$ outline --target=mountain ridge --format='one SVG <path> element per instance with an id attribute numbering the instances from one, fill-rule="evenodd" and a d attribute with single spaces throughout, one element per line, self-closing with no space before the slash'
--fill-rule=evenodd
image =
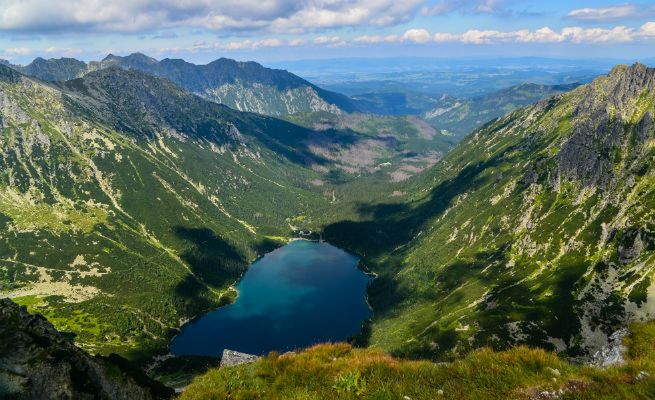
<path id="1" fill-rule="evenodd" d="M 240 62 L 223 57 L 204 65 L 196 65 L 180 59 L 166 59 L 159 61 L 140 53 L 135 53 L 124 57 L 109 54 L 103 60 L 87 63 L 71 58 L 49 59 L 38 58 L 26 66 L 9 65 L 18 71 L 45 81 L 65 81 L 81 77 L 88 73 L 113 66 L 125 69 L 134 69 L 168 79 L 185 89 L 213 101 L 225 104 L 237 110 L 255 112 L 268 115 L 281 115 L 312 111 L 349 112 L 356 110 L 354 103 L 345 96 L 322 89 L 287 71 L 266 68 L 255 62 Z"/>

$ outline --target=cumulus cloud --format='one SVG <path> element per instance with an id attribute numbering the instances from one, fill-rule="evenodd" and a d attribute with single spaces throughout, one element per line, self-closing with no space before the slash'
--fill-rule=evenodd
<path id="1" fill-rule="evenodd" d="M 367 35 L 359 36 L 353 39 L 353 43 L 371 44 L 380 43 L 393 43 L 399 41 L 399 36 L 394 34 L 384 36 L 382 35 Z"/>
<path id="2" fill-rule="evenodd" d="M 0 59 L 5 60 L 12 60 L 17 57 L 27 56 L 32 53 L 31 49 L 23 47 L 18 47 L 14 48 L 7 48 L 1 51 L 0 52 Z"/>
<path id="3" fill-rule="evenodd" d="M 499 12 L 501 8 L 499 0 L 484 0 L 478 2 L 475 7 L 473 11 L 480 13 L 491 13 L 491 14 Z"/>
<path id="4" fill-rule="evenodd" d="M 640 35 L 643 37 L 649 38 L 651 37 L 655 38 L 655 22 L 646 22 L 640 29 Z"/>
<path id="5" fill-rule="evenodd" d="M 593 21 L 605 21 L 616 20 L 634 17 L 638 12 L 638 8 L 634 5 L 630 4 L 621 5 L 598 8 L 587 8 L 575 9 L 568 13 L 567 17 L 578 20 Z"/>
<path id="6" fill-rule="evenodd" d="M 293 39 L 288 42 L 288 45 L 293 47 L 297 46 L 301 46 L 306 44 L 307 43 L 306 40 L 302 39 Z"/>
<path id="7" fill-rule="evenodd" d="M 546 27 L 541 28 L 534 31 L 528 30 L 507 31 L 487 30 L 470 30 L 460 34 L 444 33 L 436 33 L 433 38 L 435 42 L 458 42 L 472 44 L 517 43 L 560 43 L 564 42 L 575 43 L 624 43 L 642 39 L 655 38 L 655 23 L 649 22 L 637 29 L 620 26 L 612 28 L 595 28 L 567 27 L 558 32 Z"/>
<path id="8" fill-rule="evenodd" d="M 630 28 L 623 26 L 617 26 L 613 28 L 595 28 L 567 27 L 557 31 L 546 26 L 536 30 L 527 29 L 511 31 L 485 30 L 472 29 L 461 33 L 450 33 L 438 32 L 431 35 L 426 29 L 411 29 L 400 35 L 365 35 L 354 38 L 352 42 L 356 44 L 395 43 L 409 42 L 420 43 L 427 43 L 434 42 L 438 43 L 455 42 L 480 45 L 485 44 L 516 43 L 611 43 L 622 43 L 650 39 L 655 39 L 655 22 L 647 22 L 638 29 Z"/>
<path id="9" fill-rule="evenodd" d="M 431 34 L 425 29 L 410 29 L 403 34 L 401 38 L 404 41 L 408 41 L 418 43 L 428 43 L 431 39 Z"/>
<path id="10" fill-rule="evenodd" d="M 339 47 L 347 45 L 347 42 L 339 37 L 340 36 L 319 36 L 319 37 L 314 38 L 313 43 L 319 45 L 326 45 L 329 47 Z"/>
<path id="11" fill-rule="evenodd" d="M 356 26 L 388 26 L 410 21 L 425 0 L 306 0 L 301 2 L 293 0 L 115 0 L 110 2 L 102 0 L 0 0 L 0 31 L 11 32 L 27 32 L 35 34 L 64 33 L 90 31 L 113 32 L 138 32 L 175 27 L 196 27 L 220 31 L 268 31 L 282 33 L 297 33 L 329 28 Z"/>
<path id="12" fill-rule="evenodd" d="M 23 47 L 20 47 L 16 48 L 8 48 L 4 50 L 4 54 L 11 56 L 22 56 L 31 54 L 32 50 L 28 48 Z"/>
<path id="13" fill-rule="evenodd" d="M 265 48 L 298 45 L 291 43 L 294 41 L 286 41 L 276 38 L 265 38 L 267 39 L 255 40 L 251 40 L 249 39 L 237 41 L 221 41 L 208 43 L 204 41 L 200 41 L 184 47 L 165 47 L 154 50 L 157 53 L 175 53 L 188 52 L 192 53 L 201 51 L 214 50 L 232 51 L 247 50 L 255 50 Z M 114 51 L 104 51 L 107 53 L 111 53 Z"/>

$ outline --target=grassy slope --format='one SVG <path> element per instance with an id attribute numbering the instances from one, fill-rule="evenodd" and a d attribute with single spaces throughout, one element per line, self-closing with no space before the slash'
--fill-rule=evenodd
<path id="1" fill-rule="evenodd" d="M 375 313 L 372 325 L 362 334 L 362 342 L 406 356 L 449 358 L 485 345 L 499 349 L 518 344 L 531 344 L 580 356 L 606 343 L 606 337 L 631 319 L 652 318 L 653 276 L 652 214 L 655 185 L 651 159 L 653 155 L 653 106 L 652 69 L 617 67 L 612 75 L 558 97 L 515 112 L 477 131 L 410 189 L 411 199 L 402 203 L 361 204 L 357 218 L 325 227 L 325 238 L 363 255 L 365 263 L 379 275 L 368 293 Z M 625 260 L 619 252 L 635 248 L 638 235 L 639 251 Z"/>
<path id="2" fill-rule="evenodd" d="M 626 365 L 601 370 L 573 365 L 544 350 L 519 347 L 503 352 L 495 352 L 488 349 L 479 350 L 460 360 L 450 363 L 435 364 L 427 361 L 405 361 L 392 358 L 378 349 L 354 349 L 345 344 L 319 345 L 298 354 L 270 355 L 253 364 L 217 369 L 197 378 L 182 394 L 182 399 L 326 399 L 330 398 L 351 399 L 533 399 L 648 399 L 655 395 L 655 352 L 652 345 L 655 341 L 655 323 L 633 325 L 632 333 L 626 340 L 628 348 Z"/>

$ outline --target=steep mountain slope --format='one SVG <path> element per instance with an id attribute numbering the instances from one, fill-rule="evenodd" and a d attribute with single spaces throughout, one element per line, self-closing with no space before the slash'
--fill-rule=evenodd
<path id="1" fill-rule="evenodd" d="M 27 313 L 24 309 L 7 299 L 0 299 L 0 398 L 16 399 L 142 399 L 169 398 L 173 396 L 173 391 L 148 378 L 142 373 L 128 366 L 125 360 L 115 356 L 106 358 L 90 356 L 75 346 L 70 339 L 58 332 L 49 322 L 39 315 L 34 316 Z"/>
<path id="2" fill-rule="evenodd" d="M 356 110 L 354 104 L 348 97 L 336 93 L 324 90 L 287 71 L 266 68 L 255 62 L 239 62 L 230 59 L 222 58 L 205 65 L 196 65 L 180 59 L 166 59 L 159 61 L 141 54 L 137 53 L 124 57 L 110 55 L 101 61 L 87 64 L 77 60 L 64 58 L 45 60 L 40 57 L 27 66 L 11 66 L 20 72 L 47 81 L 63 81 L 80 77 L 89 72 L 112 67 L 141 71 L 170 80 L 186 90 L 216 102 L 224 104 L 236 110 L 254 112 L 266 115 L 285 115 L 299 112 L 322 111 L 337 113 L 344 111 L 349 112 Z"/>
<path id="3" fill-rule="evenodd" d="M 380 275 L 369 291 L 375 317 L 360 340 L 408 356 L 450 357 L 480 346 L 502 348 L 521 343 L 564 351 L 573 356 L 587 356 L 608 343 L 608 337 L 631 321 L 655 318 L 655 244 L 653 215 L 655 196 L 655 70 L 636 63 L 633 67 L 620 66 L 589 84 L 515 112 L 480 129 L 447 156 L 415 188 L 411 202 L 360 206 L 360 219 L 326 226 L 324 237 L 364 255 L 366 264 Z"/>
<path id="4" fill-rule="evenodd" d="M 401 180 L 434 161 L 407 153 L 422 134 L 417 130 L 359 131 L 339 127 L 318 131 L 261 115 L 239 112 L 191 94 L 167 80 L 136 71 L 109 66 L 70 81 L 46 84 L 0 66 L 0 235 L 0 292 L 48 317 L 60 329 L 77 333 L 76 342 L 93 351 L 129 353 L 136 350 L 148 352 L 151 345 L 159 349 L 185 320 L 233 298 L 234 294 L 229 288 L 256 256 L 296 235 L 295 231 L 316 226 L 321 221 L 333 221 L 344 212 L 331 206 L 344 199 L 390 197 Z M 395 176 L 392 171 L 405 168 L 408 172 Z"/>
<path id="5" fill-rule="evenodd" d="M 185 92 L 168 81 L 138 72 L 109 68 L 54 86 L 28 78 L 0 65 L 0 286 L 2 293 L 49 317 L 57 328 L 77 333 L 77 342 L 96 351 L 126 353 L 134 349 L 147 350 L 148 345 L 164 346 L 172 331 L 187 319 L 234 296 L 228 289 L 254 257 L 292 235 L 289 220 L 328 205 L 330 196 L 313 183 L 331 172 L 331 162 L 311 151 L 311 143 L 328 141 L 338 150 L 359 140 L 348 132 L 328 136 L 272 118 L 240 113 Z"/>
<path id="6" fill-rule="evenodd" d="M 434 128 L 445 135 L 452 136 L 454 141 L 458 141 L 487 122 L 505 115 L 519 107 L 526 106 L 553 95 L 574 89 L 579 84 L 551 85 L 546 85 L 526 83 L 514 86 L 485 95 L 467 99 L 460 99 L 449 96 L 443 96 L 439 101 L 440 105 L 424 113 L 424 117 Z"/>

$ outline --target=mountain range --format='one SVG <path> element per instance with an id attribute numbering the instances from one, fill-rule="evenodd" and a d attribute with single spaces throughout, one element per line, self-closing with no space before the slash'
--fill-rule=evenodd
<path id="1" fill-rule="evenodd" d="M 266 68 L 255 62 L 240 62 L 223 57 L 205 65 L 196 65 L 180 59 L 166 59 L 159 61 L 138 52 L 124 57 L 109 54 L 104 60 L 87 63 L 71 58 L 49 59 L 38 58 L 25 66 L 6 64 L 24 74 L 46 81 L 65 81 L 81 77 L 90 72 L 112 67 L 141 71 L 156 76 L 165 78 L 185 89 L 200 96 L 225 105 L 237 110 L 269 115 L 281 115 L 312 111 L 351 112 L 356 110 L 355 104 L 348 97 L 322 89 L 287 71 Z"/>

